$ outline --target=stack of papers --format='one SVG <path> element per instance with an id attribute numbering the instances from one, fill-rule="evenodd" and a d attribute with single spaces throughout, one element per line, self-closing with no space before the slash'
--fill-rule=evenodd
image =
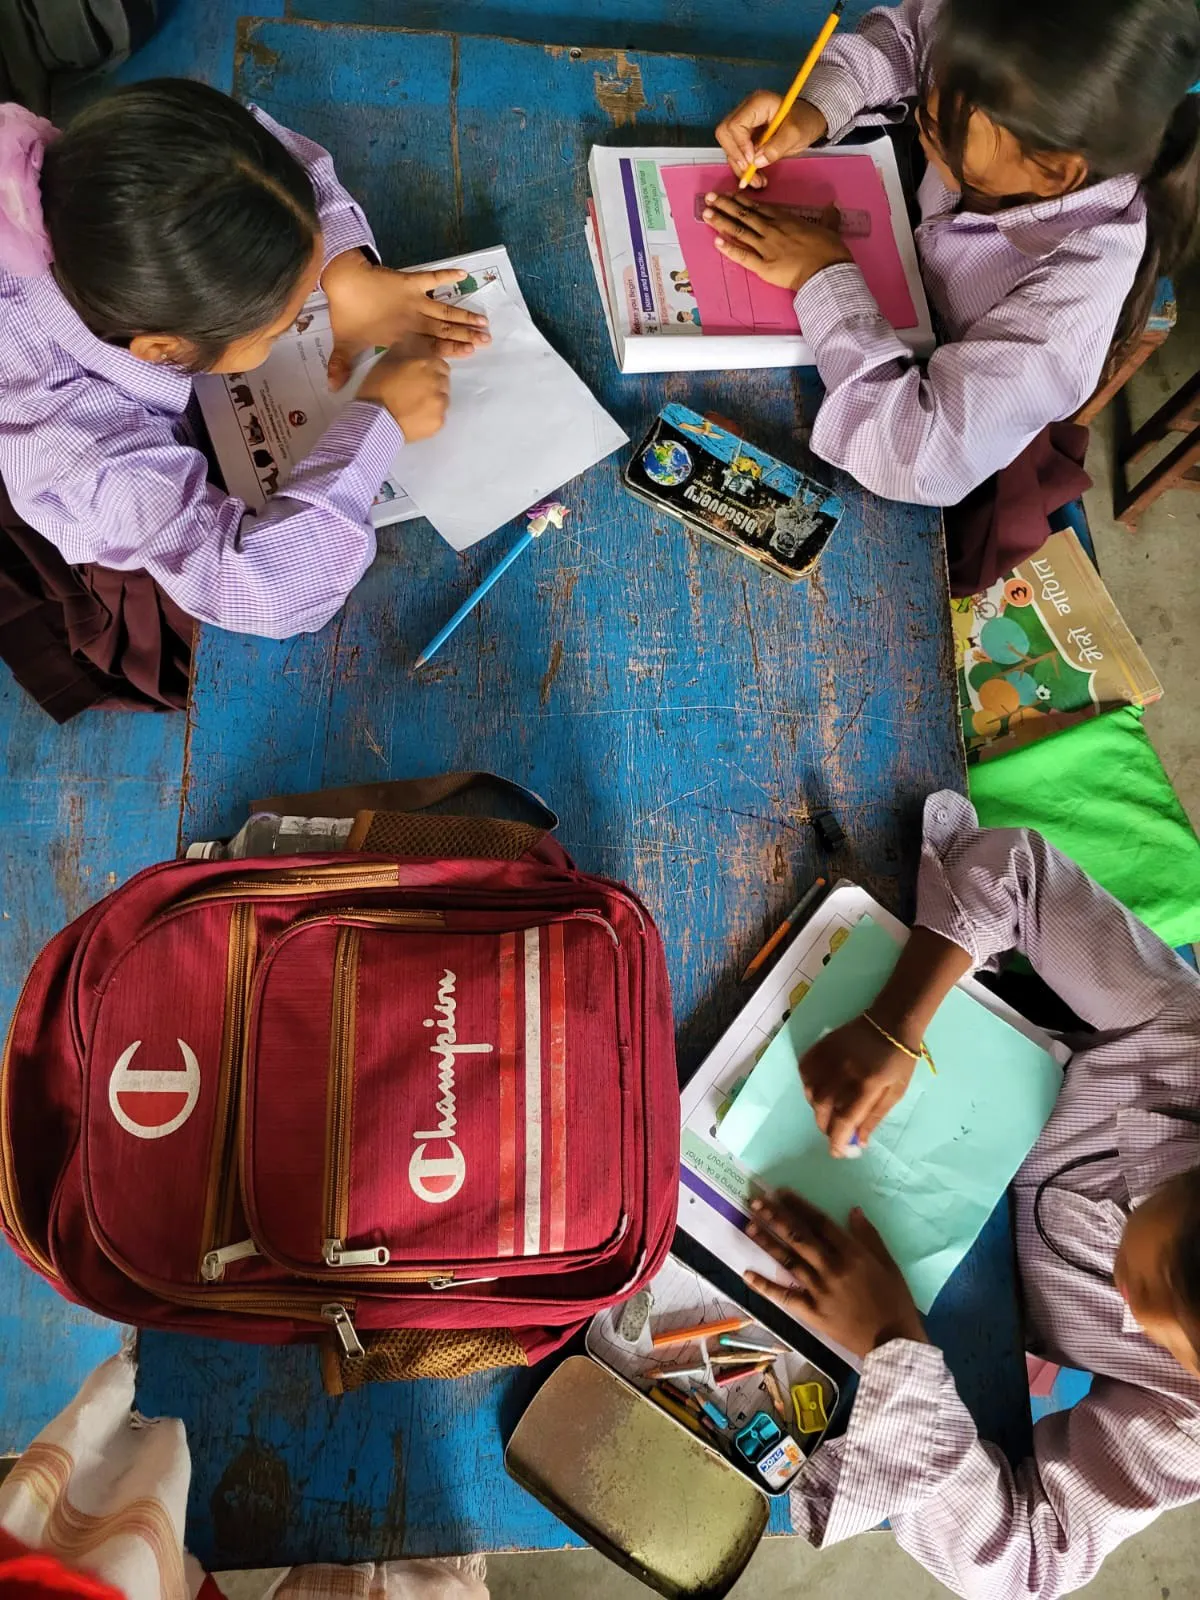
<path id="1" fill-rule="evenodd" d="M 381 487 L 370 514 L 376 528 L 425 515 L 452 547 L 462 551 L 504 525 L 627 442 L 627 436 L 533 324 L 505 248 L 497 247 L 412 270 L 461 266 L 469 276 L 436 296 L 488 315 L 492 340 L 469 357 L 451 361 L 451 402 L 445 427 L 433 438 L 404 446 Z M 325 375 L 333 346 L 328 301 L 316 294 L 261 367 L 251 372 L 197 376 L 195 389 L 227 489 L 257 512 L 274 492 L 286 492 L 286 479 L 352 398 L 380 351 L 365 360 L 342 391 L 330 392 Z"/>
<path id="2" fill-rule="evenodd" d="M 800 328 L 787 291 L 768 286 L 716 251 L 713 232 L 698 214 L 706 191 L 734 192 L 737 184 L 719 149 L 617 148 L 594 146 L 588 163 L 592 194 L 586 226 L 588 247 L 618 367 L 625 373 L 812 365 L 814 356 Z M 828 147 L 772 166 L 765 197 L 816 219 L 830 203 L 838 206 L 846 241 L 888 321 L 919 356 L 934 348 L 933 332 L 893 147 L 885 135 L 861 145 Z"/>

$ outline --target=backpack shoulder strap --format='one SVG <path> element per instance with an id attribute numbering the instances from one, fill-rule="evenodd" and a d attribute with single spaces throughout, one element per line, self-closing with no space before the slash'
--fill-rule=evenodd
<path id="1" fill-rule="evenodd" d="M 540 848 L 558 862 L 559 853 L 546 837 L 558 826 L 558 816 L 532 791 L 497 775 L 479 771 L 450 773 L 426 778 L 380 782 L 255 801 L 252 809 L 296 816 L 355 814 L 355 823 L 346 848 L 394 855 L 516 860 Z M 431 809 L 471 792 L 477 801 L 471 815 L 452 815 Z M 507 811 L 516 810 L 531 821 L 502 817 L 475 807 L 489 792 L 493 804 L 498 797 Z"/>

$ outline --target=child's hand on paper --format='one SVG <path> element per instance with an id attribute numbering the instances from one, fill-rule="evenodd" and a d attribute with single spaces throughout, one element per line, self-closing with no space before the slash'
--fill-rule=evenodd
<path id="1" fill-rule="evenodd" d="M 852 1212 L 847 1230 L 842 1228 L 802 1198 L 786 1191 L 752 1202 L 753 1217 L 747 1231 L 750 1237 L 787 1270 L 792 1283 L 782 1286 L 752 1271 L 744 1276 L 750 1287 L 860 1358 L 895 1338 L 928 1343 L 921 1317 L 903 1277 L 879 1235 L 859 1209 Z"/>
<path id="2" fill-rule="evenodd" d="M 856 1133 L 858 1145 L 865 1147 L 873 1130 L 904 1096 L 916 1065 L 911 1057 L 896 1049 L 861 1016 L 824 1036 L 808 1050 L 798 1065 L 803 1085 L 821 1132 L 828 1138 L 833 1156 L 845 1156 Z"/>
<path id="3" fill-rule="evenodd" d="M 463 308 L 430 299 L 431 291 L 466 277 L 465 269 L 453 268 L 422 272 L 398 272 L 373 264 L 357 249 L 338 255 L 323 272 L 321 286 L 328 299 L 335 343 L 328 367 L 329 385 L 336 390 L 345 384 L 357 359 L 366 351 L 378 346 L 390 346 L 413 333 L 435 340 L 437 356 L 450 359 L 472 355 L 477 346 L 488 342 L 487 318 Z"/>
<path id="4" fill-rule="evenodd" d="M 781 128 L 760 152 L 757 148 L 758 141 L 779 109 L 783 97 L 771 91 L 761 90 L 753 93 L 717 126 L 716 135 L 733 171 L 741 178 L 747 167 L 753 163 L 757 170 L 785 157 L 797 155 L 825 136 L 828 130 L 825 117 L 813 104 L 799 98 Z M 766 179 L 760 170 L 748 185 L 758 189 L 765 185 Z"/>
<path id="5" fill-rule="evenodd" d="M 357 394 L 357 399 L 381 405 L 390 412 L 410 443 L 431 437 L 443 427 L 450 397 L 450 370 L 446 361 L 434 354 L 434 341 L 410 339 L 388 350 L 365 376 Z"/>
<path id="6" fill-rule="evenodd" d="M 790 208 L 773 206 L 746 196 L 725 196 L 709 192 L 703 219 L 717 232 L 716 246 L 722 253 L 768 283 L 795 292 L 826 267 L 854 261 L 852 255 L 837 231 L 837 210 L 831 206 L 826 215 L 827 226 L 816 225 L 801 218 Z"/>

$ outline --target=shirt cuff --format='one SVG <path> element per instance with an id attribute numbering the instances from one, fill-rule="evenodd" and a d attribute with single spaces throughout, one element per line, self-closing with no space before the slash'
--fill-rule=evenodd
<path id="1" fill-rule="evenodd" d="M 832 1543 L 877 1526 L 885 1518 L 919 1507 L 933 1492 L 939 1446 L 939 1428 L 944 1387 L 951 1383 L 942 1352 L 932 1345 L 896 1338 L 867 1355 L 846 1432 L 837 1495 L 825 1533 L 825 1543 Z"/>
<path id="2" fill-rule="evenodd" d="M 918 879 L 916 924 L 952 942 L 968 953 L 976 969 L 986 964 L 978 946 L 976 921 L 967 912 L 951 885 L 947 859 L 951 851 L 969 845 L 979 831 L 975 810 L 963 796 L 947 790 L 928 796 L 925 806 L 921 864 Z"/>
<path id="3" fill-rule="evenodd" d="M 828 142 L 835 142 L 850 128 L 858 114 L 863 108 L 861 87 L 853 78 L 831 63 L 817 65 L 805 85 L 801 97 L 817 108 L 826 119 Z"/>
<path id="4" fill-rule="evenodd" d="M 357 523 L 366 520 L 374 500 L 406 441 L 402 429 L 383 405 L 355 400 L 332 423 L 285 487 L 290 497 L 322 502 Z"/>
<path id="5" fill-rule="evenodd" d="M 329 215 L 321 215 L 323 250 L 322 274 L 336 256 L 356 248 L 365 250 L 376 263 L 380 259 L 372 232 L 364 214 L 354 202 L 338 208 Z"/>
<path id="6" fill-rule="evenodd" d="M 837 263 L 823 269 L 807 281 L 794 297 L 794 306 L 803 334 L 816 354 L 835 333 L 855 325 L 876 324 L 882 320 L 882 314 L 858 266 L 852 263 Z"/>

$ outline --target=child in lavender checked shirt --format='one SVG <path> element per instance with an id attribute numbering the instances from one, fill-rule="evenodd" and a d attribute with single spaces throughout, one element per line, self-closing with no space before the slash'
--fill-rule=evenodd
<path id="1" fill-rule="evenodd" d="M 54 581 L 92 572 L 145 573 L 185 616 L 241 632 L 280 637 L 319 628 L 336 612 L 375 556 L 368 508 L 403 442 L 429 436 L 441 426 L 449 396 L 446 356 L 468 355 L 488 337 L 484 318 L 431 300 L 429 292 L 464 275 L 457 271 L 398 274 L 376 265 L 372 232 L 321 148 L 198 82 L 161 80 L 119 89 L 82 112 L 62 134 L 17 105 L 0 106 L 0 475 L 27 550 L 29 528 L 62 555 Z M 329 300 L 335 340 L 330 383 L 344 384 L 354 357 L 371 344 L 391 346 L 346 409 L 259 515 L 208 482 L 205 458 L 178 437 L 194 371 L 242 372 L 261 364 L 319 285 Z"/>
<path id="2" fill-rule="evenodd" d="M 1028 1349 L 1093 1375 L 1090 1393 L 1074 1407 L 1036 1422 L 1029 1456 L 1013 1464 L 979 1433 L 940 1351 L 931 1341 L 901 1273 L 861 1211 L 844 1228 L 795 1196 L 775 1195 L 756 1203 L 750 1232 L 783 1269 L 776 1282 L 750 1273 L 750 1285 L 862 1360 L 862 1375 L 846 1432 L 817 1451 L 792 1494 L 792 1523 L 812 1543 L 825 1547 L 888 1521 L 898 1542 L 954 1593 L 976 1600 L 1053 1600 L 1090 1582 L 1107 1554 L 1167 1510 L 1200 1500 L 1200 977 L 1073 863 L 1033 832 L 981 829 L 967 800 L 946 791 L 927 800 L 915 925 L 891 978 L 865 1013 L 821 1039 L 798 1064 L 806 1095 L 835 1156 L 866 1143 L 908 1090 L 926 1028 L 954 983 L 972 970 L 994 971 L 1009 950 L 1021 953 L 1082 1024 L 1063 1040 L 1073 1052 L 1057 1105 L 1009 1189 Z"/>
<path id="3" fill-rule="evenodd" d="M 912 108 L 928 167 L 920 189 L 916 244 L 941 344 L 925 365 L 914 358 L 881 313 L 841 237 L 744 194 L 732 199 L 708 195 L 715 247 L 770 283 L 790 289 L 827 392 L 812 431 L 812 450 L 882 497 L 946 507 L 972 506 L 982 485 L 1035 450 L 1048 427 L 1075 416 L 1114 361 L 1145 329 L 1158 276 L 1174 269 L 1193 237 L 1200 208 L 1200 98 L 1187 93 L 1200 74 L 1200 13 L 1194 0 L 905 0 L 868 13 L 857 32 L 831 42 L 782 129 L 757 156 L 754 148 L 780 103 L 779 94 L 759 90 L 728 116 L 716 134 L 739 176 L 754 157 L 769 199 L 771 163 L 864 124 L 903 120 Z M 956 575 L 955 518 L 946 517 L 952 574 Z M 1034 509 L 1041 531 L 1026 555 L 1046 538 L 1045 505 Z"/>

